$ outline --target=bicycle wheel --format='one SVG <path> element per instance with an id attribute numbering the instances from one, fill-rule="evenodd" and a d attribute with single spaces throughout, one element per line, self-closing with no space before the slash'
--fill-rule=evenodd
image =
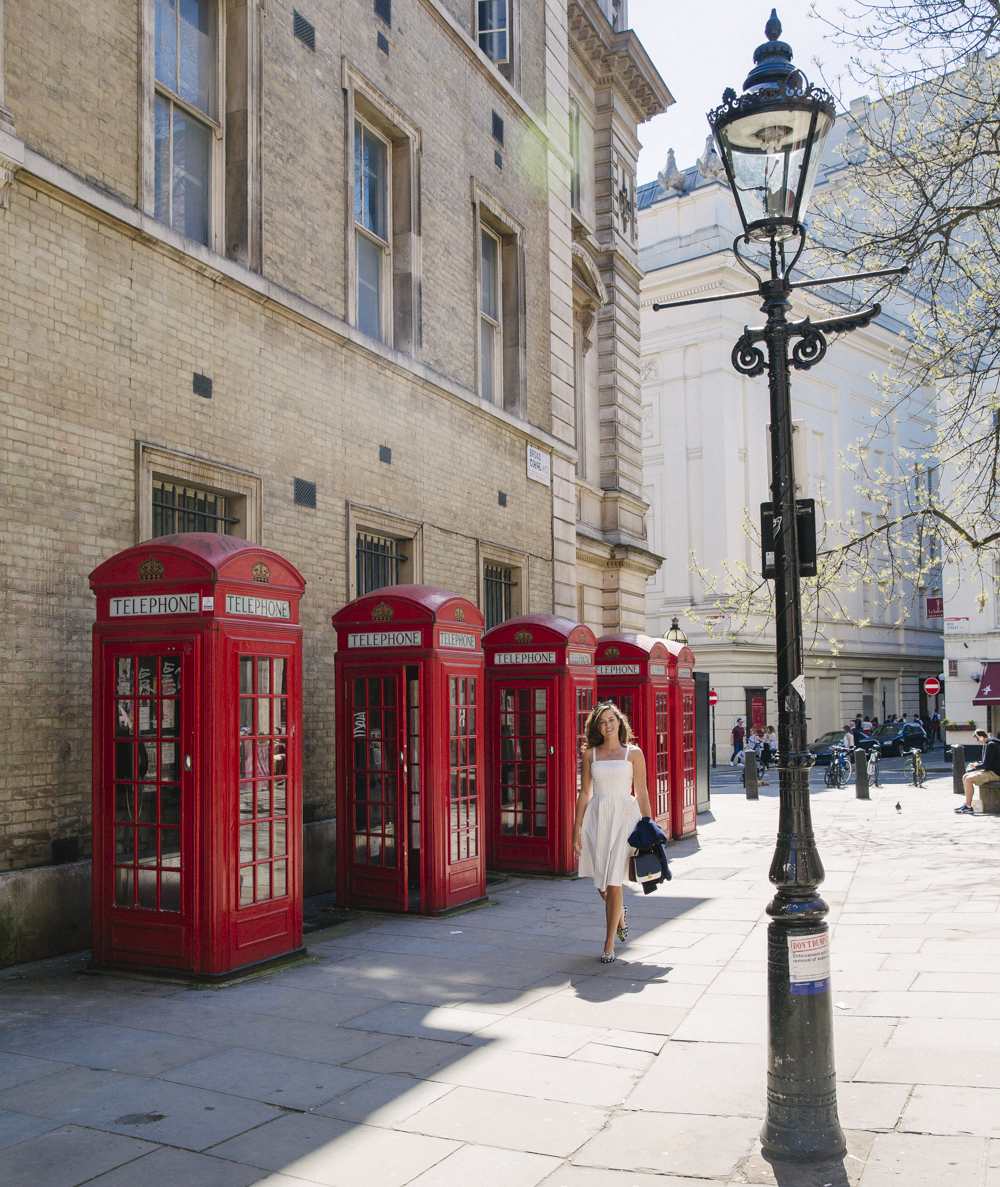
<path id="1" fill-rule="evenodd" d="M 824 777 L 825 786 L 829 788 L 836 786 L 835 781 L 834 765 L 831 761 L 831 764 L 827 766 Z"/>

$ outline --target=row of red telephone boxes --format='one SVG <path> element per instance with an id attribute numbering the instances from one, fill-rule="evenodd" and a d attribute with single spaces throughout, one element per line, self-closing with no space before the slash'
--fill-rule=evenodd
<path id="1" fill-rule="evenodd" d="M 300 573 L 280 555 L 225 535 L 190 533 L 151 541 L 113 556 L 90 575 L 98 605 L 94 633 L 93 922 L 95 963 L 171 969 L 213 977 L 296 952 L 302 943 L 302 637 L 298 608 L 305 584 Z M 596 636 L 585 626 L 551 615 L 527 615 L 484 632 L 483 616 L 473 602 L 432 586 L 395 585 L 358 599 L 335 614 L 337 899 L 342 905 L 437 914 L 484 898 L 486 869 L 570 875 L 575 868 L 572 834 L 584 722 L 597 700 L 612 700 L 629 716 L 646 758 L 651 802 L 658 820 L 675 837 L 695 831 L 694 656 L 687 647 L 638 635 Z"/>

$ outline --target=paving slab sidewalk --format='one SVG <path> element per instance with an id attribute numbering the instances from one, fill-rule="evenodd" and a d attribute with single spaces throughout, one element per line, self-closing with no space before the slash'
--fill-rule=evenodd
<path id="1" fill-rule="evenodd" d="M 492 906 L 443 919 L 364 916 L 310 938 L 311 962 L 214 990 L 82 973 L 79 957 L 19 968 L 0 975 L 0 1183 L 7 1187 L 223 1187 L 262 1184 L 307 1187 L 692 1187 L 709 1183 L 791 1187 L 1000 1186 L 1000 818 L 954 816 L 950 778 L 936 778 L 922 791 L 894 783 L 857 802 L 853 789 L 813 789 L 813 815 L 831 909 L 834 1017 L 840 1112 L 849 1154 L 837 1164 L 812 1167 L 770 1166 L 758 1149 L 764 1092 L 767 874 L 777 821 L 775 787 L 750 803 L 732 779 L 722 778 L 695 838 L 673 846 L 674 882 L 649 897 L 629 894 L 633 935 L 614 966 L 600 966 L 601 905 L 588 881 L 512 878 L 491 888 Z"/>

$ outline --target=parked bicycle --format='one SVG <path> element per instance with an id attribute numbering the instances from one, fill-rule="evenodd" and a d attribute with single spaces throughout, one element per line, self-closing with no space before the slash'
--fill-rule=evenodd
<path id="1" fill-rule="evenodd" d="M 832 788 L 843 788 L 851 777 L 852 771 L 851 763 L 846 746 L 831 746 L 831 758 L 825 774 L 825 786 Z"/>
<path id="2" fill-rule="evenodd" d="M 922 758 L 922 750 L 915 748 L 910 751 L 911 757 L 911 783 L 914 787 L 923 788 L 926 772 Z"/>
<path id="3" fill-rule="evenodd" d="M 869 786 L 880 787 L 880 748 L 877 744 L 869 749 L 867 755 L 867 770 Z"/>

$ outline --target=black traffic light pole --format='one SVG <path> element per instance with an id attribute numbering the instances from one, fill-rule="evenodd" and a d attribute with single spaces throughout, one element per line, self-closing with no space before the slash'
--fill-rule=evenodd
<path id="1" fill-rule="evenodd" d="M 777 1159 L 817 1160 L 844 1156 L 846 1147 L 837 1112 L 829 974 L 828 907 L 817 891 L 825 875 L 812 830 L 808 781 L 813 758 L 807 747 L 803 665 L 803 650 L 789 368 L 808 369 L 823 359 L 827 349 L 826 335 L 867 326 L 880 311 L 878 303 L 851 315 L 816 321 L 788 321 L 789 297 L 793 289 L 863 278 L 902 274 L 906 269 L 888 269 L 849 276 L 792 283 L 788 278 L 804 247 L 805 231 L 799 226 L 799 244 L 791 264 L 786 264 L 784 243 L 770 239 L 770 276 L 758 277 L 739 253 L 742 234 L 732 244 L 739 264 L 759 281 L 754 291 L 652 305 L 658 310 L 747 296 L 761 297 L 767 324 L 759 328 L 746 328 L 731 352 L 733 367 L 748 378 L 768 373 L 770 399 L 778 712 L 780 808 L 777 841 L 768 876 L 777 890 L 769 906 L 768 957 L 769 1038 L 767 1108 L 762 1137 L 763 1153 Z"/>

